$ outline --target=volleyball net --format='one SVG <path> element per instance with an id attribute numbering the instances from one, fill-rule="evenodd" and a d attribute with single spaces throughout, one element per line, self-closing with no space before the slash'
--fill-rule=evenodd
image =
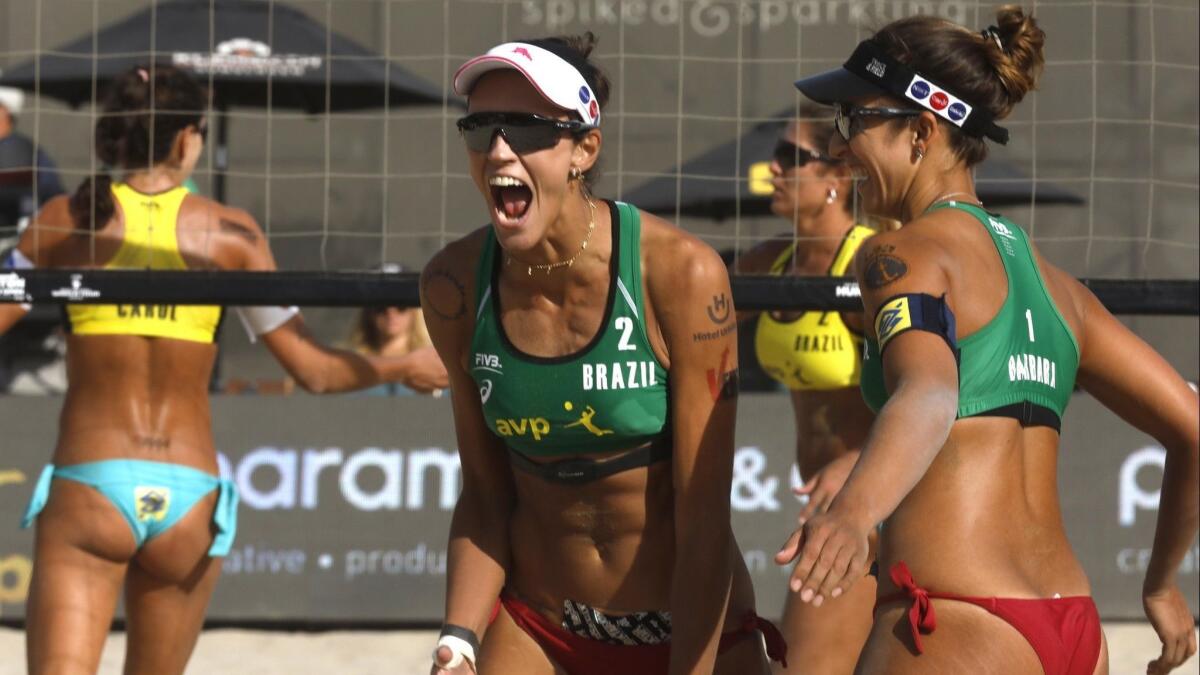
<path id="1" fill-rule="evenodd" d="M 624 199 L 676 222 L 732 258 L 766 240 L 796 238 L 789 222 L 770 213 L 766 169 L 772 145 L 802 100 L 791 81 L 838 65 L 873 28 L 914 13 L 931 13 L 977 28 L 993 23 L 993 5 L 972 0 L 862 2 L 858 0 L 286 0 L 39 0 L 6 6 L 7 43 L 0 47 L 0 82 L 26 91 L 16 129 L 53 160 L 67 192 L 101 168 L 90 146 L 100 99 L 110 76 L 136 62 L 172 64 L 192 71 L 212 92 L 209 145 L 194 176 L 198 191 L 250 212 L 262 225 L 281 269 L 279 274 L 43 269 L 8 271 L 0 288 L 0 302 L 150 302 L 345 306 L 417 303 L 415 271 L 441 246 L 488 221 L 453 123 L 464 111 L 448 84 L 456 66 L 500 41 L 591 31 L 600 38 L 595 56 L 615 85 L 605 118 L 598 196 Z M 1200 269 L 1197 99 L 1199 8 L 1187 0 L 1148 3 L 1120 0 L 1027 2 L 1047 34 L 1047 63 L 1040 87 L 1005 122 L 1013 137 L 976 171 L 983 203 L 1025 227 L 1047 260 L 1084 279 L 1114 311 L 1135 314 L 1198 314 Z M 851 309 L 858 303 L 855 287 L 830 279 L 736 277 L 735 299 L 744 309 Z M 32 159 L 0 170 L 15 181 L 45 169 Z M 11 246 L 24 223 L 0 218 L 0 242 Z M 375 271 L 395 263 L 409 272 L 396 275 Z M 45 199 L 34 179 L 32 202 Z"/>

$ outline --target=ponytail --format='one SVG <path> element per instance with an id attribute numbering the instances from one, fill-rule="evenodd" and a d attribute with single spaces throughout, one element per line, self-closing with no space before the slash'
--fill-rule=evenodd
<path id="1" fill-rule="evenodd" d="M 77 230 L 94 231 L 103 227 L 115 214 L 115 205 L 112 194 L 112 178 L 108 172 L 101 172 L 95 176 L 85 179 L 71 196 L 69 202 L 69 212 Z"/>

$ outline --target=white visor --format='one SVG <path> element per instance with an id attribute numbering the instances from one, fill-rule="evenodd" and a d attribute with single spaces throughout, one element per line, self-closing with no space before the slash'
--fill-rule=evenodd
<path id="1" fill-rule="evenodd" d="M 20 89 L 7 87 L 0 87 L 0 107 L 6 108 L 10 113 L 14 117 L 20 114 L 23 107 L 25 96 L 24 92 Z"/>
<path id="2" fill-rule="evenodd" d="M 455 74 L 453 82 L 455 92 L 466 97 L 481 76 L 490 71 L 502 69 L 514 69 L 521 73 L 539 92 L 546 100 L 563 109 L 577 112 L 584 123 L 596 126 L 600 124 L 600 107 L 593 91 L 579 71 L 569 63 L 552 52 L 527 43 L 511 42 L 496 46 L 483 55 L 473 58 L 462 65 Z"/>

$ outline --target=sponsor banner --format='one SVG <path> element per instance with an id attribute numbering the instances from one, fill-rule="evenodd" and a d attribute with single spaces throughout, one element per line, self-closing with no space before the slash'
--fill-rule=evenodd
<path id="1" fill-rule="evenodd" d="M 273 54 L 270 46 L 260 41 L 247 38 L 236 38 L 217 44 L 212 53 L 176 52 L 172 54 L 172 65 L 191 70 L 202 75 L 210 74 L 224 76 L 300 78 L 311 75 L 320 75 L 325 63 L 321 56 L 304 54 Z"/>
<path id="2" fill-rule="evenodd" d="M 521 0 L 519 21 L 529 28 L 558 33 L 569 27 L 601 28 L 607 26 L 636 27 L 640 26 L 683 27 L 702 38 L 715 38 L 733 32 L 753 30 L 764 33 L 808 27 L 842 25 L 878 27 L 894 20 L 920 14 L 933 14 L 957 23 L 969 22 L 969 3 L 963 0 L 928 0 L 921 2 L 906 0 L 762 0 L 734 3 L 723 0 Z"/>
<path id="3" fill-rule="evenodd" d="M 19 273 L 10 271 L 8 272 L 0 273 L 0 301 L 8 301 L 27 302 L 31 299 L 26 290 L 26 279 Z"/>
<path id="4" fill-rule="evenodd" d="M 209 609 L 210 619 L 258 621 L 440 621 L 443 609 L 447 531 L 461 482 L 448 401 L 421 397 L 218 397 L 213 399 L 213 418 L 221 472 L 236 481 L 241 495 L 238 536 Z M 1090 578 L 1104 619 L 1141 619 L 1140 589 L 1152 542 L 1165 451 L 1084 395 L 1076 395 L 1066 418 L 1059 470 L 1063 516 L 1073 545 Z M 791 490 L 802 483 L 793 461 L 793 425 L 778 423 L 792 415 L 790 403 L 783 394 L 746 394 L 741 397 L 731 497 L 734 530 L 755 583 L 760 612 L 769 617 L 780 614 L 788 569 L 776 567 L 771 558 L 794 525 L 799 503 Z M 23 617 L 31 570 L 32 532 L 16 529 L 38 474 L 54 445 L 60 399 L 9 397 L 0 408 L 0 423 L 6 431 L 5 451 L 0 459 L 0 512 L 8 514 L 8 525 L 0 528 L 0 618 Z M 1185 598 L 1197 599 L 1200 551 L 1194 543 L 1179 572 Z"/>

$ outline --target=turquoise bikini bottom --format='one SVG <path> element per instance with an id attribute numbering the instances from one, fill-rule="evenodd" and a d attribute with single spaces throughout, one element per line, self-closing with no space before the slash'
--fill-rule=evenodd
<path id="1" fill-rule="evenodd" d="M 48 464 L 42 471 L 21 524 L 22 528 L 28 528 L 47 503 L 53 478 L 67 479 L 87 485 L 99 491 L 117 508 L 131 527 L 139 548 L 147 541 L 168 530 L 201 499 L 214 490 L 219 492 L 213 518 L 218 531 L 208 552 L 209 557 L 223 557 L 230 551 L 236 532 L 238 497 L 234 483 L 193 468 L 169 463 L 123 459 L 102 461 L 57 467 Z"/>

